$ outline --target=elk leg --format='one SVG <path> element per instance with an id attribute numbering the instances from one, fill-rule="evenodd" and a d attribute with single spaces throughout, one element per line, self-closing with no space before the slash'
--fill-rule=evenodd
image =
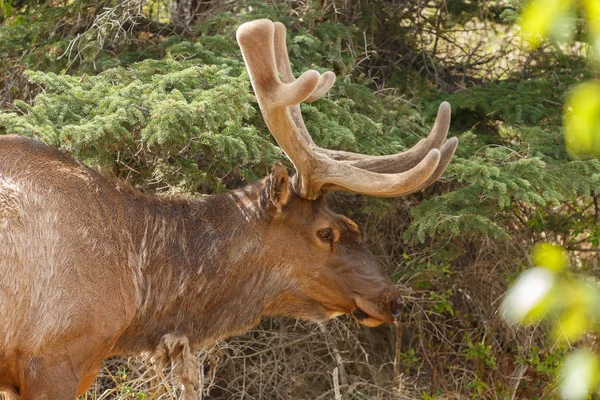
<path id="1" fill-rule="evenodd" d="M 38 358 L 29 362 L 24 375 L 24 381 L 21 386 L 21 400 L 73 400 L 76 398 L 79 381 L 71 363 L 67 360 L 63 361 L 47 363 Z"/>
<path id="2" fill-rule="evenodd" d="M 198 360 L 192 351 L 187 337 L 168 334 L 161 338 L 161 342 L 155 350 L 153 357 L 156 369 L 161 371 L 164 369 L 167 359 L 170 359 L 173 369 L 173 373 L 177 380 L 182 386 L 182 395 L 181 400 L 194 400 L 198 398 L 199 385 Z"/>
<path id="3" fill-rule="evenodd" d="M 0 399 L 9 400 L 19 400 L 20 398 L 17 394 L 11 391 L 8 391 L 0 393 Z"/>
<path id="4" fill-rule="evenodd" d="M 98 374 L 97 372 L 93 372 L 93 373 L 86 375 L 79 383 L 77 390 L 77 394 L 78 396 L 86 392 L 92 385 L 96 379 L 96 378 Z"/>

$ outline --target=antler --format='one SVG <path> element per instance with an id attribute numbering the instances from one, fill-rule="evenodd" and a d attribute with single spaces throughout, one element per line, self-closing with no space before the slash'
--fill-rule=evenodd
<path id="1" fill-rule="evenodd" d="M 454 137 L 444 143 L 450 124 L 450 105 L 444 101 L 440 106 L 435 124 L 429 136 L 404 153 L 386 156 L 370 156 L 354 153 L 320 148 L 312 140 L 302 118 L 300 104 L 304 101 L 311 102 L 320 98 L 329 91 L 335 82 L 335 74 L 329 71 L 321 75 L 315 70 L 308 70 L 295 80 L 290 66 L 286 44 L 286 32 L 283 24 L 263 19 L 242 24 L 236 34 L 263 117 L 270 131 L 293 164 L 297 172 L 293 179 L 294 191 L 303 198 L 314 199 L 329 191 L 341 190 L 381 197 L 396 197 L 420 191 L 438 179 L 450 161 L 459 142 Z"/>

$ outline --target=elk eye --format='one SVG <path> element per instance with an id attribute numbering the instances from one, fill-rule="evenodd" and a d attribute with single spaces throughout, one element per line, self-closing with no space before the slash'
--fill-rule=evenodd
<path id="1" fill-rule="evenodd" d="M 318 231 L 317 232 L 318 237 L 322 240 L 325 241 L 331 241 L 333 238 L 333 232 L 331 228 L 325 228 Z"/>

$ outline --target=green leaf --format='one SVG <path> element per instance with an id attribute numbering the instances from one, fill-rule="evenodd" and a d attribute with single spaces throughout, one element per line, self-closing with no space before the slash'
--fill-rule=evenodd
<path id="1" fill-rule="evenodd" d="M 583 158 L 595 157 L 600 159 L 600 81 L 595 80 L 581 84 L 574 89 L 567 101 L 565 111 L 565 126 L 566 124 L 565 138 L 567 149 L 572 156 Z"/>
<path id="2" fill-rule="evenodd" d="M 569 18 L 568 13 L 572 5 L 572 0 L 538 0 L 530 3 L 523 12 L 521 25 L 523 34 L 531 48 L 535 48 L 539 46 L 545 37 L 549 36 L 554 32 L 560 32 L 566 29 L 564 25 Z"/>

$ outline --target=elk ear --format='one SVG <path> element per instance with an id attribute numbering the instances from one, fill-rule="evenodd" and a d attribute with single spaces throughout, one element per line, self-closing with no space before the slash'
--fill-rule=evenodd
<path id="1" fill-rule="evenodd" d="M 287 202 L 289 201 L 290 197 L 289 175 L 285 167 L 279 163 L 275 163 L 273 166 L 268 185 L 270 205 L 276 212 L 280 212 Z"/>

